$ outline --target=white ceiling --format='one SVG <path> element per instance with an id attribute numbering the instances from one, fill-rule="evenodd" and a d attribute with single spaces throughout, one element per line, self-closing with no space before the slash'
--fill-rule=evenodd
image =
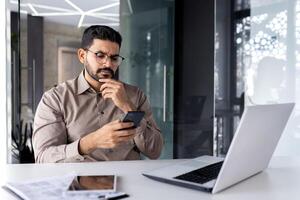
<path id="1" fill-rule="evenodd" d="M 22 14 L 30 14 L 34 16 L 42 16 L 46 20 L 53 21 L 59 23 L 71 25 L 79 27 L 84 27 L 89 26 L 93 24 L 99 24 L 117 27 L 119 26 L 119 0 L 20 0 L 21 4 L 20 9 Z M 18 10 L 18 0 L 10 0 L 10 9 L 16 11 Z"/>

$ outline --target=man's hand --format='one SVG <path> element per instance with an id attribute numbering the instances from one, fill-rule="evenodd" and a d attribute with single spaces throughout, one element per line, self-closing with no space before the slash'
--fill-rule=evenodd
<path id="1" fill-rule="evenodd" d="M 121 109 L 124 113 L 135 110 L 135 108 L 131 101 L 129 99 L 126 93 L 124 88 L 124 84 L 118 81 L 111 79 L 100 79 L 99 81 L 103 83 L 101 87 L 100 86 L 100 91 L 104 99 L 111 98 L 115 105 Z"/>
<path id="2" fill-rule="evenodd" d="M 91 133 L 80 139 L 79 146 L 79 153 L 87 155 L 88 154 L 92 151 L 98 148 L 105 148 L 103 149 L 113 148 L 122 143 L 130 140 L 135 137 L 136 133 L 136 129 L 127 129 L 134 126 L 135 125 L 131 122 L 121 122 L 118 120 L 116 120 L 105 125 L 99 129 L 94 132 Z"/>

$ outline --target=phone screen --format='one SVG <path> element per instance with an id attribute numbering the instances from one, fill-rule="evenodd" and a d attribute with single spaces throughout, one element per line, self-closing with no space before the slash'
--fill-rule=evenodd
<path id="1" fill-rule="evenodd" d="M 69 186 L 67 190 L 70 191 L 109 191 L 115 191 L 116 189 L 116 176 L 114 175 L 93 175 L 91 176 L 76 176 L 73 180 Z"/>

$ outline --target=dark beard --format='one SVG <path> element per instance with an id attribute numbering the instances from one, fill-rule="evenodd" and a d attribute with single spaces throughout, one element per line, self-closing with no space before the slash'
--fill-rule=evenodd
<path id="1" fill-rule="evenodd" d="M 101 74 L 102 72 L 102 77 L 101 75 L 100 79 L 103 78 L 101 79 L 109 78 L 113 79 L 115 78 L 115 74 L 113 70 L 111 68 L 107 67 L 99 69 L 98 69 L 96 73 L 98 74 L 99 73 Z"/>
<path id="2" fill-rule="evenodd" d="M 89 65 L 87 64 L 85 64 L 85 67 L 86 71 L 94 80 L 99 81 L 99 79 L 109 78 L 114 79 L 115 75 L 114 71 L 111 68 L 107 67 L 100 69 L 99 68 L 96 72 L 96 74 L 94 74 L 89 70 Z M 99 72 L 101 74 L 102 71 L 104 75 L 103 76 L 99 76 L 97 75 Z"/>

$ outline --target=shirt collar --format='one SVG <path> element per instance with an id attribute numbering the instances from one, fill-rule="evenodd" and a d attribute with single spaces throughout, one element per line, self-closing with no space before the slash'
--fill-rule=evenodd
<path id="1" fill-rule="evenodd" d="M 81 94 L 90 88 L 90 86 L 86 80 L 84 76 L 84 69 L 80 74 L 78 78 L 78 86 L 77 93 L 78 95 Z"/>

